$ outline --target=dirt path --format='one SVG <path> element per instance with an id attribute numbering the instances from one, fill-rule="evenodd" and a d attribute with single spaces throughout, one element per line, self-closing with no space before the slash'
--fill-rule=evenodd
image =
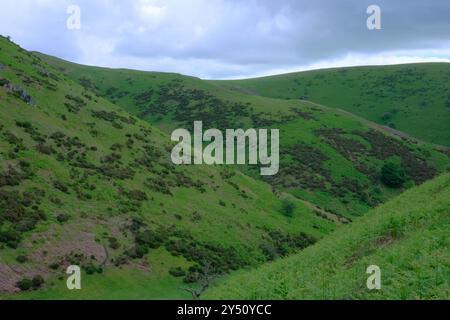
<path id="1" fill-rule="evenodd" d="M 338 215 L 324 210 L 318 207 L 312 203 L 308 201 L 301 199 L 297 199 L 306 205 L 308 207 L 317 213 L 333 221 L 337 224 L 347 224 L 351 222 L 351 220 L 343 216 Z"/>

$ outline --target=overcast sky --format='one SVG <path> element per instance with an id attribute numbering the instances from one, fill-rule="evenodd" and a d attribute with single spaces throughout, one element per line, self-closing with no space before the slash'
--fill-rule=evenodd
<path id="1" fill-rule="evenodd" d="M 236 0 L 0 0 L 0 34 L 11 36 L 14 41 L 26 49 L 38 51 L 83 64 L 155 71 L 176 72 L 206 78 L 242 78 L 323 67 L 432 61 L 450 61 L 450 0 Z M 366 23 L 368 5 L 377 4 L 381 9 L 381 30 L 368 30 Z M 71 5 L 78 5 L 81 10 L 81 30 L 71 30 L 67 28 L 67 9 Z"/>

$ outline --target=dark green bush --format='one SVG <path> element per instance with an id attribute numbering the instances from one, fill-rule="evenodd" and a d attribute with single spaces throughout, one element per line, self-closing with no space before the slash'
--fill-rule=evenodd
<path id="1" fill-rule="evenodd" d="M 148 247 L 144 245 L 140 244 L 136 244 L 135 247 L 127 251 L 127 255 L 133 259 L 140 259 L 144 257 L 149 251 Z"/>
<path id="2" fill-rule="evenodd" d="M 294 213 L 296 206 L 296 204 L 292 201 L 288 199 L 283 199 L 281 205 L 282 205 L 282 209 L 281 209 L 283 214 L 288 217 L 292 217 Z"/>
<path id="3" fill-rule="evenodd" d="M 4 78 L 0 78 L 0 86 L 3 86 L 10 83 L 10 82 L 9 80 Z"/>
<path id="4" fill-rule="evenodd" d="M 16 257 L 16 261 L 20 263 L 24 263 L 28 261 L 28 260 L 27 256 L 23 255 L 20 255 Z"/>
<path id="5" fill-rule="evenodd" d="M 16 285 L 21 291 L 27 291 L 31 289 L 33 285 L 33 283 L 31 279 L 29 279 L 25 278 L 17 282 Z"/>
<path id="6" fill-rule="evenodd" d="M 94 275 L 92 274 L 96 273 L 97 269 L 96 267 L 90 264 L 91 265 L 88 265 L 84 267 L 86 274 L 90 275 Z"/>
<path id="7" fill-rule="evenodd" d="M 69 189 L 68 188 L 63 182 L 57 180 L 53 182 L 53 186 L 57 189 L 64 193 L 68 194 L 69 193 Z"/>
<path id="8" fill-rule="evenodd" d="M 57 215 L 56 219 L 57 219 L 58 222 L 63 223 L 67 222 L 70 218 L 70 215 L 62 213 L 62 214 Z"/>
<path id="9" fill-rule="evenodd" d="M 114 250 L 116 250 L 120 248 L 120 244 L 116 237 L 111 237 L 107 240 L 109 240 L 109 246 Z"/>
<path id="10" fill-rule="evenodd" d="M 187 274 L 186 273 L 181 267 L 175 267 L 177 268 L 172 268 L 169 270 L 169 274 L 170 274 L 175 277 L 183 277 Z"/>
<path id="11" fill-rule="evenodd" d="M 36 277 L 35 275 L 31 281 L 32 285 L 32 287 L 36 289 L 41 287 L 44 283 L 45 282 L 42 276 L 38 275 L 36 275 Z"/>
<path id="12" fill-rule="evenodd" d="M 397 164 L 392 162 L 387 162 L 383 167 L 381 173 L 381 179 L 383 183 L 390 187 L 397 188 L 399 188 L 403 186 L 407 179 L 406 174 L 404 170 L 401 166 Z"/>

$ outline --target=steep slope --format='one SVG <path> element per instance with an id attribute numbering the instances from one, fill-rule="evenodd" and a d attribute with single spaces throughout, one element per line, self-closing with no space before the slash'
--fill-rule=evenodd
<path id="1" fill-rule="evenodd" d="M 171 143 L 167 135 L 72 81 L 36 56 L 20 48 L 5 38 L 0 37 L 0 298 L 174 298 L 191 296 L 179 288 L 196 282 L 206 266 L 215 273 L 224 273 L 298 251 L 335 228 L 335 223 L 316 214 L 313 209 L 298 200 L 293 216 L 287 217 L 280 212 L 281 198 L 273 193 L 270 186 L 261 181 L 255 180 L 229 167 L 176 167 L 170 160 Z M 70 263 L 83 267 L 83 290 L 71 292 L 65 286 L 65 269 Z M 40 279 L 41 275 L 45 279 L 44 289 L 13 295 L 1 295 L 18 291 L 17 284 L 25 291 L 31 286 L 40 286 Z"/>
<path id="2" fill-rule="evenodd" d="M 148 121 L 168 133 L 178 127 L 191 128 L 193 121 L 202 120 L 205 127 L 228 128 L 267 128 L 280 128 L 280 142 L 281 162 L 279 175 L 264 179 L 279 190 L 291 193 L 300 199 L 313 203 L 326 211 L 351 219 L 398 194 L 405 188 L 421 183 L 446 170 L 450 163 L 447 151 L 437 151 L 434 146 L 409 139 L 396 137 L 374 124 L 340 110 L 304 101 L 276 99 L 255 96 L 221 87 L 222 83 L 204 81 L 182 75 L 99 68 L 78 65 L 40 54 L 44 59 L 81 84 L 139 117 Z M 409 181 L 400 189 L 386 187 L 380 180 L 382 168 L 388 162 L 396 162 L 404 168 Z M 242 171 L 256 178 L 260 178 L 256 167 L 243 167 Z"/>
<path id="3" fill-rule="evenodd" d="M 329 106 L 343 109 L 372 121 L 407 133 L 417 138 L 437 144 L 445 145 L 450 148 L 450 63 L 430 63 L 428 64 L 413 64 L 389 66 L 357 67 L 319 70 L 253 79 L 233 81 L 220 81 L 216 83 L 238 91 L 275 98 L 286 99 L 304 99 Z"/>
<path id="4" fill-rule="evenodd" d="M 450 295 L 449 287 L 450 269 L 450 174 L 446 174 L 421 186 L 408 191 L 390 202 L 372 211 L 353 223 L 338 230 L 315 245 L 306 249 L 301 253 L 248 272 L 239 272 L 206 293 L 205 298 L 210 299 L 390 299 L 448 299 Z M 381 290 L 369 291 L 366 286 L 366 281 L 369 276 L 365 270 L 373 264 L 381 269 Z"/>

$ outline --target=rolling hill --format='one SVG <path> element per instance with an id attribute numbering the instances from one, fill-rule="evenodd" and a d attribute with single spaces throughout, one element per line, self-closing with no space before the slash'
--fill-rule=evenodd
<path id="1" fill-rule="evenodd" d="M 290 193 L 299 199 L 313 203 L 326 211 L 349 219 L 364 214 L 368 210 L 400 193 L 403 189 L 387 188 L 380 180 L 381 171 L 386 162 L 395 162 L 404 167 L 409 181 L 405 188 L 419 184 L 446 170 L 449 165 L 449 149 L 432 145 L 393 133 L 373 123 L 342 110 L 305 101 L 270 98 L 252 95 L 228 87 L 236 82 L 212 82 L 175 74 L 108 69 L 78 65 L 44 55 L 39 55 L 46 61 L 77 82 L 140 118 L 149 122 L 167 133 L 178 127 L 191 128 L 194 121 L 203 120 L 204 127 L 227 128 L 280 128 L 281 169 L 277 176 L 263 180 L 279 190 Z M 260 180 L 257 167 L 243 167 L 241 171 Z"/>
<path id="2" fill-rule="evenodd" d="M 1 36 L 0 50 L 0 299 L 100 299 L 140 299 L 191 298 L 189 290 L 200 286 L 205 277 L 227 278 L 226 274 L 245 268 L 254 268 L 268 262 L 300 252 L 337 229 L 402 193 L 445 172 L 450 166 L 449 149 L 395 134 L 369 121 L 342 110 L 307 101 L 289 100 L 253 95 L 213 82 L 176 74 L 107 69 L 78 65 L 37 53 L 28 52 Z M 260 177 L 258 166 L 175 166 L 170 159 L 172 145 L 169 134 L 176 128 L 191 128 L 194 121 L 203 120 L 204 127 L 227 128 L 279 128 L 281 149 L 280 173 L 272 177 Z M 79 264 L 83 270 L 83 290 L 71 292 L 65 288 L 65 266 Z"/>
<path id="3" fill-rule="evenodd" d="M 168 135 L 76 83 L 35 55 L 22 49 L 2 36 L 0 42 L 0 298 L 90 299 L 109 298 L 159 299 L 164 298 L 191 298 L 190 294 L 180 288 L 194 286 L 206 266 L 221 274 L 249 265 L 257 265 L 269 260 L 295 252 L 313 243 L 336 227 L 336 221 L 320 216 L 317 210 L 294 198 L 296 208 L 289 218 L 281 213 L 283 195 L 276 194 L 268 184 L 245 175 L 231 167 L 176 167 L 170 160 L 171 143 Z M 82 290 L 71 292 L 65 286 L 65 268 L 71 264 L 81 265 L 83 271 Z"/>
<path id="4" fill-rule="evenodd" d="M 450 143 L 450 63 L 427 63 L 425 64 L 410 64 L 387 66 L 379 66 L 357 67 L 317 70 L 253 79 L 230 81 L 219 81 L 215 83 L 239 92 L 281 99 L 297 99 L 308 100 L 331 107 L 339 108 L 377 123 L 406 133 L 416 138 L 449 147 Z"/>
<path id="5" fill-rule="evenodd" d="M 368 213 L 357 221 L 336 231 L 321 241 L 298 254 L 247 272 L 239 272 L 222 281 L 215 287 L 206 292 L 204 299 L 389 299 L 449 299 L 450 253 L 448 249 L 450 245 L 450 174 L 446 174 L 411 190 L 393 200 Z M 369 276 L 365 270 L 373 264 L 381 269 L 381 289 L 371 291 L 366 288 L 366 281 Z"/>

